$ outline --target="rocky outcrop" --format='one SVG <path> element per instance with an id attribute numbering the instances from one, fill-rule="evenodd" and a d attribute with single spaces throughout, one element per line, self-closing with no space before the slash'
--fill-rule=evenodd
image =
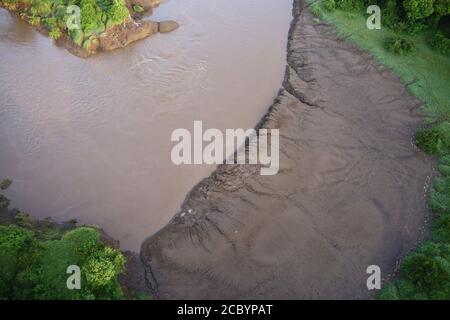
<path id="1" fill-rule="evenodd" d="M 147 37 L 152 35 L 158 32 L 158 23 L 151 21 L 141 21 L 137 22 L 133 21 L 124 25 L 117 26 L 99 37 L 99 49 L 103 51 L 110 51 L 119 48 L 125 47 L 131 43 Z"/>
<path id="2" fill-rule="evenodd" d="M 432 163 L 412 146 L 411 140 L 422 119 L 418 111 L 420 104 L 391 72 L 379 66 L 373 58 L 337 36 L 334 29 L 315 20 L 302 0 L 294 0 L 294 19 L 290 28 L 286 73 L 282 89 L 259 127 L 280 129 L 280 172 L 274 176 L 260 176 L 258 168 L 250 165 L 220 165 L 216 172 L 196 186 L 187 197 L 181 209 L 167 226 L 144 242 L 141 249 L 141 259 L 145 265 L 147 281 L 155 295 L 164 299 L 238 299 L 257 298 L 288 299 L 339 298 L 366 298 L 373 294 L 366 286 L 368 265 L 379 265 L 384 279 L 394 271 L 398 259 L 407 253 L 421 236 L 427 214 L 424 186 L 428 180 Z"/>
<path id="3" fill-rule="evenodd" d="M 168 33 L 173 31 L 179 28 L 179 24 L 176 21 L 170 20 L 166 21 L 163 21 L 158 23 L 158 31 L 161 33 Z"/>

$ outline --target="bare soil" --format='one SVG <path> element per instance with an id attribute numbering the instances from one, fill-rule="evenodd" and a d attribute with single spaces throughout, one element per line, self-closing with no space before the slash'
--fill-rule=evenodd
<path id="1" fill-rule="evenodd" d="M 305 299 L 369 298 L 374 293 L 366 288 L 366 267 L 373 264 L 380 265 L 384 280 L 393 273 L 399 259 L 415 246 L 423 236 L 424 222 L 429 213 L 426 204 L 426 185 L 432 170 L 432 162 L 417 150 L 411 142 L 415 131 L 421 125 L 420 102 L 414 98 L 396 76 L 382 67 L 370 56 L 337 36 L 333 28 L 315 20 L 302 0 L 294 0 L 293 19 L 289 36 L 286 75 L 282 90 L 259 127 L 280 129 L 280 173 L 275 176 L 260 176 L 258 167 L 247 165 L 222 165 L 208 178 L 195 187 L 187 197 L 180 211 L 167 226 L 144 242 L 141 249 L 141 258 L 145 265 L 147 282 L 156 296 L 165 299 L 246 299 L 250 298 Z"/>

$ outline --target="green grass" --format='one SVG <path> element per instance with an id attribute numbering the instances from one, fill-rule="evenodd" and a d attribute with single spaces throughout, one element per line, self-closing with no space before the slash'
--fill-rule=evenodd
<path id="1" fill-rule="evenodd" d="M 405 84 L 409 84 L 408 87 L 412 93 L 416 96 L 429 108 L 436 108 L 438 106 L 446 112 L 448 117 L 450 117 L 450 92 L 449 88 L 450 82 L 450 58 L 431 49 L 427 42 L 427 34 L 415 36 L 401 34 L 403 37 L 415 43 L 416 51 L 414 55 L 406 56 L 400 56 L 392 53 L 385 49 L 385 43 L 389 38 L 399 36 L 396 32 L 386 27 L 382 26 L 381 30 L 369 30 L 366 26 L 366 20 L 369 15 L 366 15 L 362 12 L 348 12 L 340 10 L 328 11 L 320 7 L 320 13 L 317 15 L 322 19 L 336 26 L 340 36 L 345 37 L 361 48 L 371 53 L 377 60 L 397 74 Z"/>
<path id="2" fill-rule="evenodd" d="M 323 3 L 334 4 L 333 0 L 324 1 L 310 1 L 313 14 L 336 27 L 340 36 L 344 37 L 369 53 L 382 64 L 397 74 L 413 94 L 423 102 L 423 109 L 425 126 L 416 133 L 415 140 L 417 146 L 425 153 L 439 157 L 438 169 L 440 176 L 435 179 L 429 194 L 428 206 L 434 212 L 434 217 L 429 240 L 421 245 L 412 253 L 402 259 L 398 275 L 395 280 L 385 285 L 377 298 L 390 300 L 407 299 L 423 300 L 428 299 L 450 299 L 450 89 L 450 60 L 448 54 L 436 46 L 434 51 L 430 46 L 431 32 L 414 35 L 407 35 L 382 26 L 382 30 L 369 30 L 366 26 L 367 15 L 362 11 L 327 10 Z"/>

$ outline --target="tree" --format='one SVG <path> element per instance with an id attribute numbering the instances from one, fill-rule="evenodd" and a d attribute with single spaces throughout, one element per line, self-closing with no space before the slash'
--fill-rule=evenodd
<path id="1" fill-rule="evenodd" d="M 434 13 L 434 0 L 404 0 L 403 3 L 408 18 L 415 21 L 418 20 L 428 17 Z"/>

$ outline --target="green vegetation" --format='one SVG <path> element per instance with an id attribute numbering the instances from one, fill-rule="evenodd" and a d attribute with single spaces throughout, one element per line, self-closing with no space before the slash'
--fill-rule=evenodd
<path id="1" fill-rule="evenodd" d="M 91 41 L 87 42 L 84 40 L 92 40 L 100 35 L 108 29 L 112 27 L 126 22 L 129 16 L 129 12 L 124 0 L 0 0 L 0 5 L 12 11 L 18 12 L 20 16 L 34 26 L 41 27 L 46 30 L 51 38 L 56 40 L 67 33 L 74 43 L 81 47 L 85 43 L 90 45 L 95 43 Z M 67 21 L 73 17 L 73 12 L 68 11 L 68 7 L 76 4 L 80 9 L 80 18 L 78 27 L 68 30 Z"/>
<path id="2" fill-rule="evenodd" d="M 416 145 L 426 153 L 438 157 L 440 176 L 435 179 L 429 195 L 429 206 L 434 214 L 430 239 L 418 247 L 416 251 L 404 258 L 401 263 L 397 279 L 385 286 L 379 295 L 379 299 L 450 299 L 450 89 L 450 0 L 317 0 L 311 1 L 311 10 L 318 17 L 336 26 L 340 34 L 371 54 L 400 77 L 408 87 L 410 91 L 422 101 L 425 118 L 425 127 L 418 131 L 415 138 Z M 382 30 L 369 30 L 366 26 L 366 21 L 369 16 L 365 11 L 366 6 L 376 4 L 381 7 Z"/>
<path id="3" fill-rule="evenodd" d="M 10 187 L 10 186 L 12 183 L 12 179 L 10 178 L 6 178 L 0 182 L 0 190 L 5 190 Z"/>
<path id="4" fill-rule="evenodd" d="M 432 38 L 431 36 L 429 43 L 430 47 L 444 55 L 448 55 L 450 52 L 450 39 L 444 36 L 442 32 L 437 32 Z"/>
<path id="5" fill-rule="evenodd" d="M 144 8 L 142 6 L 138 5 L 133 5 L 133 11 L 137 13 L 140 13 L 144 12 Z"/>
<path id="6" fill-rule="evenodd" d="M 64 228 L 48 220 L 36 221 L 22 212 L 14 216 L 13 221 L 6 225 L 0 225 L 0 299 L 121 299 L 125 297 L 118 280 L 118 274 L 124 271 L 125 259 L 120 251 L 106 246 L 102 243 L 99 231 L 93 227 L 76 227 L 72 225 Z M 67 268 L 72 265 L 79 266 L 81 273 L 81 289 L 69 290 L 66 285 L 68 277 Z M 11 180 L 2 182 L 1 186 L 9 185 Z"/>
<path id="7" fill-rule="evenodd" d="M 408 55 L 414 52 L 415 51 L 415 47 L 414 42 L 408 39 L 398 36 L 394 36 L 396 37 L 389 37 L 386 39 L 385 46 L 386 50 L 395 54 L 400 55 Z"/>

